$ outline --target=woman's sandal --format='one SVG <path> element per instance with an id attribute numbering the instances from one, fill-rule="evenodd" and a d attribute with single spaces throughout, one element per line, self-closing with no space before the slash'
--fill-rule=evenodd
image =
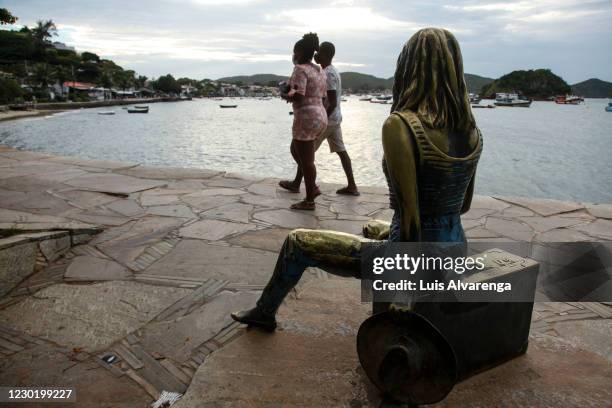
<path id="1" fill-rule="evenodd" d="M 299 186 L 297 189 L 294 187 L 292 182 L 288 180 L 283 180 L 278 183 L 280 187 L 292 193 L 299 193 L 300 191 Z"/>
<path id="2" fill-rule="evenodd" d="M 304 210 L 311 211 L 315 210 L 316 206 L 315 202 L 313 201 L 301 200 L 303 201 L 301 201 L 290 206 L 291 209 L 296 210 Z"/>
<path id="3" fill-rule="evenodd" d="M 345 195 L 358 196 L 361 194 L 356 190 L 352 190 L 348 188 L 350 187 L 344 187 L 342 188 L 337 190 L 336 193 L 340 195 Z"/>

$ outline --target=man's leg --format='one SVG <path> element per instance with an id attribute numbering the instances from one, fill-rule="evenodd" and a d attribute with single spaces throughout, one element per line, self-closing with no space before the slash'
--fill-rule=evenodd
<path id="1" fill-rule="evenodd" d="M 347 187 L 338 190 L 337 194 L 359 195 L 358 190 L 354 178 L 351 161 L 343 141 L 341 127 L 340 125 L 335 125 L 328 135 L 328 142 L 330 147 L 330 151 L 338 154 L 347 179 Z"/>
<path id="2" fill-rule="evenodd" d="M 347 151 L 336 152 L 337 153 L 341 161 L 345 174 L 347 178 L 347 190 L 354 192 L 358 191 L 354 178 L 351 161 Z"/>

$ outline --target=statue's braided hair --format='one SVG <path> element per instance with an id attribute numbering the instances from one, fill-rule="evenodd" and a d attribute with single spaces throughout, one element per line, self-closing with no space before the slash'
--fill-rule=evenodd
<path id="1" fill-rule="evenodd" d="M 470 106 L 466 83 L 464 77 L 462 57 L 459 45 L 453 34 L 446 30 L 435 28 L 424 28 L 414 34 L 404 46 L 398 58 L 393 87 L 393 102 L 391 111 L 402 110 L 410 110 L 416 113 L 425 126 L 432 128 L 443 129 L 460 132 L 469 132 L 475 128 L 475 122 Z"/>
<path id="2" fill-rule="evenodd" d="M 312 32 L 304 35 L 300 40 L 295 43 L 294 49 L 302 51 L 304 56 L 307 60 L 311 60 L 313 57 L 315 52 L 319 50 L 319 40 L 317 34 Z"/>

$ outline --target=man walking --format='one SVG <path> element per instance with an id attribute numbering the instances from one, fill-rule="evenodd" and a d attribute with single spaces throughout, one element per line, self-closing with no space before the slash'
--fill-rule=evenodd
<path id="1" fill-rule="evenodd" d="M 343 141 L 341 129 L 341 124 L 342 118 L 340 105 L 342 92 L 341 78 L 336 68 L 332 65 L 332 61 L 335 54 L 335 48 L 333 44 L 329 42 L 323 42 L 314 58 L 317 63 L 319 63 L 326 73 L 327 81 L 327 106 L 328 124 L 326 129 L 317 140 L 315 146 L 317 150 L 322 145 L 323 141 L 327 139 L 331 153 L 337 153 L 340 159 L 344 171 L 347 178 L 347 186 L 335 191 L 338 194 L 358 196 L 360 194 L 354 180 L 352 169 L 351 160 L 345 147 Z M 278 184 L 283 188 L 292 192 L 299 192 L 300 185 L 303 177 L 299 164 L 294 181 L 283 180 Z"/>

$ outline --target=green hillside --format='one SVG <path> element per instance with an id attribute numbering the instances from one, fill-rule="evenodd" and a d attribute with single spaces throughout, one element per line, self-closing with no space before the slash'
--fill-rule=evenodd
<path id="1" fill-rule="evenodd" d="M 572 85 L 572 93 L 589 98 L 612 98 L 612 83 L 608 82 L 598 79 L 593 78 L 582 82 Z"/>
<path id="2" fill-rule="evenodd" d="M 256 74 L 252 75 L 247 75 L 233 76 L 220 78 L 216 81 L 222 82 L 238 84 L 245 85 L 255 85 L 276 86 L 278 82 L 285 81 L 289 78 L 285 76 L 281 76 L 273 74 Z"/>
<path id="3" fill-rule="evenodd" d="M 466 82 L 467 87 L 469 92 L 479 94 L 483 87 L 493 82 L 494 80 L 493 78 L 483 77 L 478 75 L 466 73 L 464 75 Z"/>
<path id="4" fill-rule="evenodd" d="M 364 92 L 390 90 L 393 85 L 393 77 L 385 79 L 377 77 L 372 75 L 355 72 L 341 72 L 342 85 L 345 90 L 351 90 L 354 92 Z M 247 75 L 219 78 L 218 81 L 230 83 L 236 83 L 244 85 L 251 85 L 255 84 L 262 85 L 276 85 L 277 83 L 289 79 L 287 77 L 271 74 L 257 74 L 255 75 Z M 469 92 L 478 93 L 483 86 L 491 83 L 494 79 L 471 74 L 465 74 L 465 77 Z"/>
<path id="5" fill-rule="evenodd" d="M 481 92 L 483 96 L 490 97 L 499 92 L 518 92 L 529 98 L 538 99 L 545 99 L 553 96 L 566 94 L 571 92 L 571 87 L 560 77 L 556 75 L 549 69 L 538 69 L 534 70 L 517 70 L 503 76 L 489 84 L 484 86 Z"/>
<path id="6" fill-rule="evenodd" d="M 385 79 L 376 77 L 372 75 L 364 74 L 356 72 L 342 72 L 341 75 L 342 85 L 343 89 L 350 89 L 354 92 L 361 91 L 380 91 L 392 88 L 393 83 L 392 79 Z"/>

